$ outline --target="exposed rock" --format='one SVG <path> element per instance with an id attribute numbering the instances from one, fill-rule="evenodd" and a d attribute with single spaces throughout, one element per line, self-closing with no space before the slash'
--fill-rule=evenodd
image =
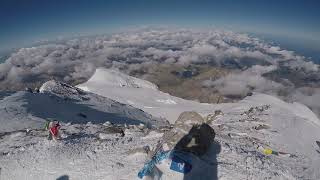
<path id="1" fill-rule="evenodd" d="M 220 116 L 224 114 L 223 113 L 221 110 L 217 110 L 213 113 L 215 114 L 208 114 L 206 118 L 206 123 L 210 124 L 211 123 L 218 117 L 216 116 Z"/>
<path id="2" fill-rule="evenodd" d="M 163 139 L 163 143 L 166 148 L 179 150 L 192 153 L 200 156 L 204 154 L 208 149 L 215 136 L 215 132 L 208 124 L 204 123 L 204 120 L 201 115 L 195 112 L 182 112 L 179 117 L 175 123 L 172 129 L 164 134 Z"/>

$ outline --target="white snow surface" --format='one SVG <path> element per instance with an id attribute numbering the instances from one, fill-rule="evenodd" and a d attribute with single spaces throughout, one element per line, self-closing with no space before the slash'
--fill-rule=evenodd
<path id="1" fill-rule="evenodd" d="M 181 112 L 193 110 L 204 116 L 220 109 L 223 113 L 215 117 L 211 124 L 216 133 L 216 146 L 212 146 L 208 153 L 194 162 L 193 169 L 184 179 L 219 179 L 227 180 L 236 179 L 320 179 L 320 154 L 316 152 L 317 147 L 315 141 L 320 139 L 320 127 L 319 120 L 314 113 L 302 104 L 294 103 L 287 103 L 275 97 L 256 93 L 236 103 L 216 104 L 203 104 L 171 96 L 156 89 L 144 87 L 122 86 L 116 82 L 117 78 L 109 76 L 114 70 L 100 69 L 88 82 L 77 86 L 92 93 L 82 92 L 76 88 L 68 87 L 76 90 L 64 92 L 63 86 L 57 86 L 55 82 L 50 82 L 44 85 L 40 94 L 21 92 L 6 97 L 0 101 L 1 114 L 6 114 L 0 118 L 2 124 L 7 125 L 1 130 L 10 129 L 0 135 L 0 179 L 56 179 L 66 174 L 71 179 L 138 179 L 137 174 L 147 160 L 147 156 L 141 149 L 148 144 L 152 149 L 160 139 L 163 131 L 146 129 L 135 123 L 129 126 L 124 125 L 124 136 L 117 132 L 112 132 L 107 128 L 113 125 L 99 121 L 84 124 L 75 122 L 62 124 L 62 135 L 63 139 L 57 142 L 47 140 L 45 131 L 34 129 L 28 130 L 14 130 L 19 123 L 33 124 L 33 122 L 43 121 L 43 116 L 35 116 L 34 107 L 40 108 L 38 113 L 52 109 L 59 110 L 72 111 L 74 104 L 68 104 L 57 109 L 59 103 L 65 104 L 64 98 L 69 97 L 86 108 L 93 107 L 102 111 L 113 102 L 119 107 L 128 107 L 134 112 L 138 112 L 132 106 L 141 109 L 155 117 L 167 118 L 172 124 Z M 290 153 L 291 157 L 271 155 L 265 155 L 257 149 L 256 145 L 275 150 Z M 178 179 L 184 178 L 168 169 L 164 171 L 163 179 Z M 41 101 L 37 99 L 59 99 L 56 104 L 50 106 L 51 100 Z M 113 83 L 104 82 L 112 79 Z M 145 114 L 139 114 L 143 117 L 149 116 Z M 122 73 L 112 73 L 116 76 Z M 130 76 L 125 76 L 130 82 Z M 133 106 L 126 105 L 128 101 Z M 32 102 L 39 102 L 38 106 Z M 120 106 L 117 102 L 124 103 Z M 144 118 L 149 122 L 150 118 Z M 90 100 L 85 99 L 89 96 Z M 21 108 L 25 106 L 30 108 Z M 73 118 L 78 116 L 69 116 Z"/>

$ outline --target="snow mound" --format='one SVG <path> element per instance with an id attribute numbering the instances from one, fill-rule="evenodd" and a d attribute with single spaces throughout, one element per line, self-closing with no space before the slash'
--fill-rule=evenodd
<path id="1" fill-rule="evenodd" d="M 116 70 L 112 69 L 98 68 L 92 77 L 83 85 L 80 87 L 85 87 L 81 89 L 91 90 L 89 89 L 84 88 L 86 87 L 98 84 L 102 86 L 120 87 L 135 88 L 144 88 L 156 90 L 159 88 L 154 84 L 148 81 L 129 76 Z"/>

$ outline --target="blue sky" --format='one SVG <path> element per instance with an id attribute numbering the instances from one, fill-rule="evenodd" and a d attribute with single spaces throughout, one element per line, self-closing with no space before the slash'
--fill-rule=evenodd
<path id="1" fill-rule="evenodd" d="M 151 25 L 155 26 L 160 25 L 178 26 L 191 28 L 214 27 L 228 29 L 236 31 L 268 34 L 280 36 L 287 38 L 294 38 L 306 44 L 316 44 L 320 42 L 320 1 L 314 0 L 253 0 L 224 0 L 198 1 L 182 0 L 180 1 L 168 0 L 63 0 L 0 0 L 0 51 L 16 47 L 26 46 L 35 42 L 48 39 L 54 39 L 58 37 L 67 37 L 81 35 L 89 35 L 114 32 L 128 28 Z"/>

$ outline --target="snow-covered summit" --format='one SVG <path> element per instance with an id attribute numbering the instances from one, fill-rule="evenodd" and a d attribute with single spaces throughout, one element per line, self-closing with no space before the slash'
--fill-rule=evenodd
<path id="1" fill-rule="evenodd" d="M 147 81 L 133 77 L 120 72 L 117 70 L 113 69 L 97 68 L 94 74 L 85 84 L 85 85 L 90 86 L 98 85 L 102 86 L 111 87 L 117 87 L 138 88 L 144 88 L 156 90 L 159 88 L 154 84 L 148 81 Z"/>

